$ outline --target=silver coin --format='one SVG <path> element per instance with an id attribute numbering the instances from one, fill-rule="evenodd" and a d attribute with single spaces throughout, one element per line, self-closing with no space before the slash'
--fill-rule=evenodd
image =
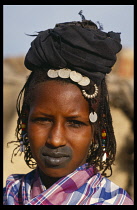
<path id="1" fill-rule="evenodd" d="M 71 70 L 69 69 L 64 69 L 66 68 L 58 70 L 58 73 L 59 77 L 64 78 L 69 78 Z"/>
<path id="2" fill-rule="evenodd" d="M 95 122 L 97 121 L 97 116 L 96 112 L 93 113 L 92 111 L 89 116 L 90 121 L 94 123 Z"/>
<path id="3" fill-rule="evenodd" d="M 82 86 L 86 86 L 90 84 L 90 79 L 88 77 L 84 77 L 83 75 L 82 79 L 77 83 Z"/>
<path id="4" fill-rule="evenodd" d="M 70 79 L 73 81 L 78 83 L 82 78 L 82 75 L 79 73 L 75 71 L 71 71 L 70 74 Z"/>
<path id="5" fill-rule="evenodd" d="M 54 70 L 50 69 L 51 70 L 48 70 L 47 74 L 50 78 L 54 78 L 58 77 L 58 70 Z"/>

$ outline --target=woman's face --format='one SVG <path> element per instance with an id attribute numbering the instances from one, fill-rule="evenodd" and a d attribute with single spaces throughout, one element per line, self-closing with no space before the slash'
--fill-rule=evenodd
<path id="1" fill-rule="evenodd" d="M 91 125 L 89 121 L 89 105 L 83 96 L 80 89 L 76 85 L 69 83 L 63 83 L 58 81 L 52 80 L 40 84 L 35 87 L 33 94 L 33 99 L 31 103 L 28 121 L 28 136 L 30 143 L 31 149 L 33 156 L 37 163 L 40 170 L 45 174 L 51 177 L 62 177 L 74 171 L 78 167 L 85 163 L 90 145 L 93 138 L 93 134 Z"/>

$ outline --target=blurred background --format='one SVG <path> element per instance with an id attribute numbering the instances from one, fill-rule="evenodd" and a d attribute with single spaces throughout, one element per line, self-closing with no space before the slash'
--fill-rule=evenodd
<path id="1" fill-rule="evenodd" d="M 121 38 L 123 47 L 121 52 L 117 56 L 117 62 L 114 66 L 112 72 L 107 76 L 107 80 L 110 98 L 111 110 L 113 120 L 113 124 L 117 142 L 117 154 L 115 164 L 113 167 L 113 174 L 110 178 L 112 181 L 127 191 L 133 199 L 134 197 L 134 166 L 134 139 L 133 126 L 134 106 L 133 91 L 134 93 L 133 84 L 134 54 L 133 49 L 134 43 L 134 39 L 133 35 L 134 31 L 133 25 L 134 17 L 134 5 L 3 5 L 3 22 L 4 36 L 3 45 L 4 89 L 4 139 L 3 150 L 4 148 L 3 157 L 3 184 L 5 187 L 5 181 L 8 175 L 15 173 L 26 173 L 32 170 L 26 166 L 22 155 L 13 158 L 13 163 L 11 163 L 11 158 L 12 152 L 15 147 L 12 143 L 7 148 L 7 142 L 16 140 L 15 135 L 15 131 L 17 119 L 16 108 L 16 99 L 20 90 L 25 82 L 27 77 L 30 73 L 24 66 L 24 57 L 27 52 L 34 37 L 27 36 L 26 34 L 36 34 L 36 32 L 54 27 L 56 23 L 75 21 L 81 21 L 81 18 L 78 14 L 80 10 L 83 10 L 83 14 L 87 20 L 91 20 L 96 23 L 99 21 L 103 26 L 103 30 L 106 32 L 110 31 L 121 32 Z"/>

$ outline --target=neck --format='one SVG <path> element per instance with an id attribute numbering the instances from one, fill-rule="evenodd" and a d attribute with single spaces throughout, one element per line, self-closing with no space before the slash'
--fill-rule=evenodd
<path id="1" fill-rule="evenodd" d="M 42 182 L 45 186 L 47 190 L 49 187 L 50 187 L 62 177 L 52 177 L 48 176 L 45 174 L 38 168 L 39 174 Z"/>

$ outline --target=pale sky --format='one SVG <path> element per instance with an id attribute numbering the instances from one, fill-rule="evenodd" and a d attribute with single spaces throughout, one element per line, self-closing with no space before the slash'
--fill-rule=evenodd
<path id="1" fill-rule="evenodd" d="M 36 34 L 35 32 L 48 29 L 54 27 L 56 23 L 66 22 L 73 21 L 81 21 L 81 17 L 78 14 L 80 10 L 83 10 L 83 14 L 87 20 L 91 20 L 96 23 L 98 20 L 102 24 L 105 32 L 112 31 L 117 32 L 121 32 L 121 41 L 124 48 L 133 48 L 134 43 L 133 42 L 134 36 L 133 38 L 134 30 L 133 26 L 134 24 L 134 5 L 3 5 L 3 15 L 4 21 L 3 19 L 4 39 L 4 47 L 3 45 L 4 51 L 4 57 L 25 55 L 30 47 L 31 42 L 35 37 L 26 36 L 25 34 Z"/>

